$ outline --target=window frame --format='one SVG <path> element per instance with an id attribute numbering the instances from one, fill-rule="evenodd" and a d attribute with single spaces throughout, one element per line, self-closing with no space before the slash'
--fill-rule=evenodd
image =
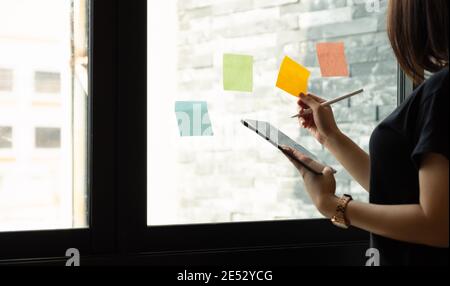
<path id="1" fill-rule="evenodd" d="M 416 87 L 413 82 L 406 74 L 402 69 L 400 65 L 398 65 L 397 82 L 397 88 L 398 86 L 397 95 L 397 104 L 399 107 L 414 90 Z"/>
<path id="2" fill-rule="evenodd" d="M 122 251 L 134 253 L 146 253 L 180 251 L 206 251 L 211 250 L 283 247 L 302 247 L 327 245 L 368 243 L 369 237 L 367 232 L 354 228 L 347 230 L 338 229 L 325 219 L 278 221 L 207 224 L 156 226 L 147 226 L 147 61 L 147 1 L 137 1 L 133 3 L 119 3 L 119 16 L 121 23 L 126 21 L 127 25 L 119 25 L 118 42 L 120 53 L 118 66 L 119 82 L 119 132 L 118 143 L 120 147 L 118 155 L 119 192 L 118 199 L 121 204 L 119 208 L 119 246 Z M 403 72 L 398 71 L 399 86 L 398 99 L 401 103 L 406 96 L 410 82 Z"/>
<path id="3" fill-rule="evenodd" d="M 167 253 L 197 251 L 286 248 L 295 247 L 319 247 L 333 245 L 368 245 L 369 235 L 356 227 L 346 231 L 338 229 L 325 219 L 234 223 L 163 226 L 147 227 L 147 1 L 90 0 L 89 97 L 89 116 L 88 157 L 89 175 L 87 179 L 89 195 L 89 229 L 77 229 L 41 231 L 24 231 L 0 233 L 0 262 L 57 257 L 64 257 L 66 248 L 78 248 L 82 256 L 117 254 Z M 398 99 L 399 105 L 412 90 L 412 83 L 399 68 L 398 77 Z"/>
<path id="4" fill-rule="evenodd" d="M 0 232 L 0 260 L 7 261 L 18 259 L 36 259 L 46 257 L 64 257 L 67 248 L 78 248 L 82 255 L 91 255 L 114 252 L 116 226 L 114 218 L 115 214 L 115 159 L 116 145 L 114 141 L 116 133 L 116 89 L 112 83 L 116 82 L 115 68 L 116 64 L 116 48 L 117 0 L 89 0 L 89 54 L 90 62 L 89 67 L 88 126 L 87 140 L 88 144 L 88 166 L 87 191 L 89 195 L 88 207 L 89 211 L 89 228 L 80 229 L 44 230 L 7 232 Z"/>

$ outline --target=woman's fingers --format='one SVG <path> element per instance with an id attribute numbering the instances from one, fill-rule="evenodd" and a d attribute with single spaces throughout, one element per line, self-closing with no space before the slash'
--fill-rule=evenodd
<path id="1" fill-rule="evenodd" d="M 326 102 L 326 100 L 315 95 L 310 93 L 306 95 L 303 93 L 302 93 L 298 96 L 300 97 L 297 103 L 300 107 L 304 107 L 306 109 L 310 107 L 302 100 L 302 99 L 306 97 L 309 97 L 320 103 L 322 103 Z"/>
<path id="2" fill-rule="evenodd" d="M 323 175 L 327 176 L 330 175 L 334 175 L 334 171 L 329 167 L 325 167 L 325 169 L 323 171 Z"/>
<path id="3" fill-rule="evenodd" d="M 302 93 L 301 95 L 300 93 L 300 101 L 304 103 L 310 108 L 314 111 L 318 109 L 320 107 L 321 103 L 309 95 L 306 95 Z"/>
<path id="4" fill-rule="evenodd" d="M 300 172 L 304 178 L 308 172 L 312 174 L 304 165 L 310 166 L 313 165 L 317 168 L 319 168 L 324 167 L 312 159 L 295 149 L 285 145 L 279 147 L 288 158 L 296 167 Z M 334 176 L 334 170 L 328 166 L 323 169 L 322 174 L 326 176 Z M 299 163 L 302 162 L 303 164 Z"/>
<path id="5" fill-rule="evenodd" d="M 299 117 L 304 119 L 304 121 L 299 123 L 305 128 L 309 128 L 314 126 L 314 114 L 312 113 L 305 114 L 305 111 L 311 109 L 316 112 L 321 105 L 321 103 L 322 99 L 316 100 L 312 95 L 308 95 L 300 94 L 300 99 L 298 103 L 300 111 L 300 115 Z"/>
<path id="6" fill-rule="evenodd" d="M 300 99 L 299 99 L 298 103 L 299 109 L 303 109 L 304 110 L 309 109 L 309 106 Z"/>
<path id="7" fill-rule="evenodd" d="M 283 152 L 288 158 L 299 170 L 304 168 L 298 161 L 298 160 L 295 156 L 295 155 L 290 147 L 284 146 L 281 147 L 281 148 Z"/>
<path id="8" fill-rule="evenodd" d="M 302 177 L 303 178 L 305 179 L 307 172 L 306 168 L 302 165 L 290 155 L 289 154 L 285 154 L 286 156 L 289 160 L 297 169 Z"/>
<path id="9" fill-rule="evenodd" d="M 315 100 L 320 103 L 325 103 L 326 101 L 326 100 L 317 96 L 313 94 L 309 94 L 309 97 L 313 98 Z"/>
<path id="10" fill-rule="evenodd" d="M 298 169 L 302 169 L 304 168 L 298 161 L 298 159 L 295 154 L 292 148 L 288 146 L 284 145 L 282 146 L 280 146 L 281 151 L 285 154 L 288 158 Z"/>
<path id="11" fill-rule="evenodd" d="M 311 159 L 292 148 L 284 145 L 280 147 L 289 160 L 290 160 L 299 171 L 303 178 L 307 178 L 306 177 L 309 172 L 304 166 L 304 165 L 299 162 L 302 162 L 306 164 L 307 164 L 312 161 Z"/>

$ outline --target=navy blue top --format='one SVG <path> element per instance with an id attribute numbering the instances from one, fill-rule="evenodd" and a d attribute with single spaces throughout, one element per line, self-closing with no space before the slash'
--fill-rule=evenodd
<path id="1" fill-rule="evenodd" d="M 449 149 L 449 70 L 446 68 L 435 74 L 414 91 L 412 95 L 375 129 L 372 135 L 370 145 L 371 169 L 370 192 L 370 202 L 375 204 L 388 205 L 419 204 L 419 172 L 422 154 L 431 153 L 439 153 L 448 159 Z M 448 249 L 443 249 L 408 243 L 387 238 L 372 234 L 371 239 L 372 246 L 380 251 L 381 265 L 448 265 Z"/>

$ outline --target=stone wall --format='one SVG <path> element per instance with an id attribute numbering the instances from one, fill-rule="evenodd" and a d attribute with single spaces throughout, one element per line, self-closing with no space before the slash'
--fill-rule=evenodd
<path id="1" fill-rule="evenodd" d="M 381 11 L 369 10 L 362 0 L 178 0 L 179 23 L 178 64 L 179 73 L 177 80 L 179 93 L 177 100 L 203 100 L 208 101 L 215 137 L 184 142 L 178 151 L 177 173 L 179 206 L 178 215 L 180 223 L 305 218 L 313 218 L 319 216 L 305 193 L 298 174 L 278 151 L 240 126 L 240 118 L 250 118 L 268 120 L 304 145 L 338 170 L 337 179 L 339 193 L 350 193 L 363 200 L 367 200 L 367 195 L 318 143 L 288 117 L 295 113 L 295 99 L 274 87 L 282 58 L 287 55 L 311 69 L 310 91 L 328 99 L 361 88 L 367 89 L 365 94 L 334 106 L 334 112 L 342 130 L 367 150 L 372 129 L 396 107 L 396 76 L 397 66 L 387 39 L 385 15 L 386 1 L 381 1 Z M 240 53 L 254 56 L 254 92 L 250 94 L 224 92 L 222 85 L 222 53 Z M 348 78 L 321 78 L 314 45 L 321 41 L 344 41 L 351 74 Z"/>

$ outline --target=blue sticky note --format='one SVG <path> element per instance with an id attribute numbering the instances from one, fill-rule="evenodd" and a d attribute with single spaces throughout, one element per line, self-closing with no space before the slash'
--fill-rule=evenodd
<path id="1" fill-rule="evenodd" d="M 197 102 L 183 101 L 179 101 L 175 103 L 175 110 L 177 118 L 179 130 L 182 137 L 205 136 L 213 136 L 213 132 L 209 115 L 208 111 L 208 107 L 206 102 Z"/>

